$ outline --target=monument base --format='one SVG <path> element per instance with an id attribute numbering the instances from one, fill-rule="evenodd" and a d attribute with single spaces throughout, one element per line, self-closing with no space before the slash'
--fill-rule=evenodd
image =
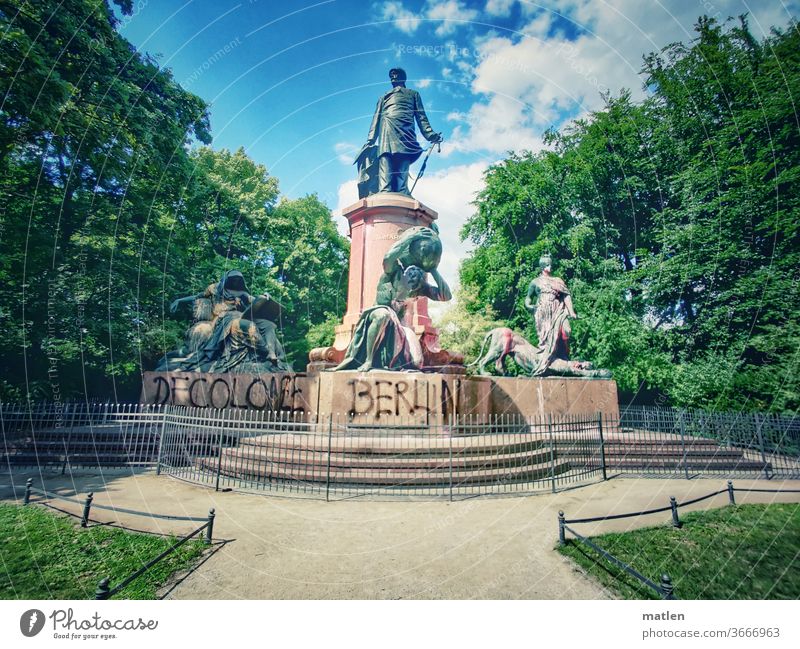
<path id="1" fill-rule="evenodd" d="M 443 372 L 404 372 L 376 370 L 368 372 L 353 371 L 267 374 L 217 374 L 186 372 L 144 372 L 141 403 L 180 405 L 202 408 L 237 408 L 305 413 L 311 418 L 339 414 L 355 424 L 380 426 L 404 423 L 420 425 L 440 425 L 455 417 L 488 418 L 501 415 L 514 415 L 528 419 L 540 419 L 550 416 L 595 416 L 599 411 L 614 419 L 619 416 L 617 386 L 614 380 L 559 377 L 536 378 L 467 376 Z"/>
<path id="2" fill-rule="evenodd" d="M 233 409 L 248 409 L 278 412 L 310 413 L 312 403 L 309 399 L 309 377 L 302 373 L 268 373 L 262 374 L 236 373 L 170 372 L 146 371 L 143 375 L 140 402 L 145 404 L 164 405 L 177 405 L 198 408 Z"/>
<path id="3" fill-rule="evenodd" d="M 348 494 L 389 488 L 393 493 L 414 493 L 421 488 L 444 494 L 464 493 L 473 496 L 479 490 L 513 491 L 522 488 L 554 488 L 561 475 L 580 480 L 599 474 L 602 467 L 598 412 L 602 411 L 608 421 L 618 421 L 617 389 L 614 381 L 571 378 L 519 378 L 466 376 L 440 373 L 375 370 L 261 375 L 146 372 L 141 396 L 144 402 L 231 410 L 213 415 L 220 425 L 195 427 L 202 417 L 186 417 L 162 460 L 173 474 L 187 473 L 191 480 L 213 480 L 253 488 L 284 488 L 323 493 L 327 498 L 339 488 Z M 265 412 L 259 413 L 234 412 L 242 408 Z M 200 453 L 187 464 L 187 453 Z M 222 436 L 232 422 L 231 435 Z"/>

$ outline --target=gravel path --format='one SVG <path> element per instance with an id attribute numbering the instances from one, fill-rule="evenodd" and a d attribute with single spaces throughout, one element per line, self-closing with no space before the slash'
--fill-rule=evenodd
<path id="1" fill-rule="evenodd" d="M 34 477 L 37 486 L 65 495 L 95 493 L 94 503 L 164 514 L 204 516 L 211 506 L 217 509 L 214 537 L 232 541 L 222 546 L 168 595 L 178 599 L 607 599 L 612 596 L 555 551 L 557 510 L 564 509 L 568 518 L 627 512 L 667 505 L 670 494 L 681 501 L 723 488 L 725 479 L 702 480 L 616 479 L 559 493 L 510 498 L 483 498 L 451 503 L 444 501 L 362 501 L 327 502 L 224 492 L 219 493 L 148 472 L 137 474 L 110 471 L 103 474 L 44 477 L 27 472 L 14 472 L 13 484 L 23 485 L 27 477 Z M 185 533 L 198 525 L 139 517 L 95 509 L 92 518 L 162 533 Z M 626 529 L 669 522 L 669 513 L 580 527 L 586 533 Z M 736 494 L 739 502 L 800 502 L 800 494 Z M 800 488 L 800 482 L 734 480 L 737 488 Z M 0 498 L 14 498 L 8 473 L 0 476 Z M 687 509 L 699 509 L 725 505 L 728 496 L 724 494 Z M 57 503 L 62 508 L 79 514 L 79 504 Z"/>

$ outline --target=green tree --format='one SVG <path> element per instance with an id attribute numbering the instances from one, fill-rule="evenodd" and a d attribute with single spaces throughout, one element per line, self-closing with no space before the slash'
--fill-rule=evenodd
<path id="1" fill-rule="evenodd" d="M 3 220 L 0 269 L 1 330 L 0 355 L 4 375 L 33 397 L 62 398 L 72 391 L 119 397 L 117 376 L 135 376 L 142 326 L 153 317 L 152 305 L 141 302 L 138 295 L 157 294 L 162 274 L 153 253 L 168 236 L 166 222 L 191 172 L 187 148 L 193 141 L 209 141 L 206 104 L 177 85 L 169 72 L 138 52 L 115 32 L 116 21 L 107 3 L 97 0 L 0 2 L 0 54 L 2 107 L 0 111 L 0 212 Z M 122 11 L 130 11 L 130 2 L 117 2 Z"/>
<path id="2" fill-rule="evenodd" d="M 314 195 L 293 201 L 279 200 L 278 181 L 243 153 L 192 147 L 210 142 L 205 102 L 178 86 L 169 71 L 138 51 L 115 31 L 117 23 L 106 1 L 77 0 L 12 3 L 0 0 L 0 91 L 0 252 L 0 398 L 62 399 L 84 395 L 116 399 L 136 399 L 141 371 L 153 368 L 160 355 L 179 344 L 187 325 L 185 312 L 174 318 L 165 311 L 172 297 L 198 292 L 231 267 L 244 271 L 253 294 L 268 291 L 285 305 L 282 332 L 296 366 L 303 367 L 310 326 L 343 312 L 347 243 L 337 232 L 328 209 Z M 131 10 L 129 0 L 116 3 L 123 13 Z"/>
<path id="3" fill-rule="evenodd" d="M 186 198 L 172 232 L 173 241 L 163 253 L 170 277 L 167 298 L 195 293 L 220 277 L 226 269 L 236 268 L 244 273 L 252 294 L 268 293 L 283 306 L 280 326 L 280 334 L 290 360 L 298 370 L 304 368 L 308 353 L 320 336 L 312 327 L 327 320 L 340 318 L 345 311 L 349 244 L 338 232 L 329 209 L 314 194 L 296 200 L 280 199 L 276 180 L 240 150 L 233 154 L 227 151 L 216 152 L 204 147 L 192 154 L 196 174 L 185 192 Z M 157 351 L 159 355 L 177 345 L 182 332 L 166 326 L 171 331 Z M 185 312 L 179 321 L 185 323 Z"/>
<path id="4" fill-rule="evenodd" d="M 479 306 L 477 297 L 467 289 L 461 288 L 455 296 L 455 303 L 443 315 L 437 324 L 440 332 L 440 343 L 442 348 L 464 354 L 465 363 L 469 364 L 479 357 L 482 344 L 487 333 L 492 329 L 503 326 L 503 322 L 499 321 L 491 307 L 486 305 Z"/>
<path id="5" fill-rule="evenodd" d="M 797 277 L 800 249 L 797 219 L 800 197 L 800 137 L 793 94 L 800 85 L 800 36 L 795 24 L 758 44 L 749 32 L 746 20 L 726 31 L 712 19 L 702 18 L 697 25 L 698 38 L 689 48 L 677 44 L 645 59 L 646 82 L 655 92 L 653 101 L 664 140 L 675 141 L 678 161 L 670 180 L 673 202 L 663 213 L 664 226 L 657 234 L 662 252 L 648 272 L 652 305 L 671 320 L 672 351 L 692 387 L 689 391 L 676 382 L 676 401 L 687 404 L 726 408 L 790 409 L 798 407 L 797 352 L 799 342 L 796 327 L 782 325 L 796 320 L 800 305 Z M 724 388 L 718 384 L 720 373 L 730 378 Z M 690 366 L 708 367 L 698 374 Z"/>
<path id="6" fill-rule="evenodd" d="M 579 316 L 574 328 L 574 355 L 612 369 L 622 389 L 632 391 L 644 388 L 667 394 L 676 405 L 794 411 L 800 404 L 797 366 L 800 331 L 793 325 L 800 311 L 800 237 L 796 215 L 800 212 L 800 138 L 794 98 L 800 85 L 800 33 L 795 23 L 759 43 L 750 35 L 745 18 L 726 29 L 707 17 L 698 20 L 696 40 L 689 45 L 675 44 L 644 58 L 643 79 L 649 90 L 648 99 L 636 105 L 626 91 L 605 97 L 604 109 L 547 136 L 549 151 L 515 154 L 488 170 L 475 215 L 461 232 L 478 246 L 461 268 L 462 285 L 513 327 L 534 338 L 531 320 L 521 307 L 525 286 L 535 271 L 535 259 L 546 250 L 556 256 L 559 272 L 571 287 Z"/>

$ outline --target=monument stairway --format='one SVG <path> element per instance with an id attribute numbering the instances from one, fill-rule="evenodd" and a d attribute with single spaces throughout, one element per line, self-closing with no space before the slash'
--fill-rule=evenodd
<path id="1" fill-rule="evenodd" d="M 607 469 L 634 472 L 666 472 L 687 470 L 696 473 L 752 472 L 757 474 L 767 472 L 771 469 L 770 463 L 762 459 L 759 454 L 745 449 L 726 446 L 713 439 L 701 438 L 685 438 L 683 443 L 679 435 L 640 435 L 622 432 L 605 435 L 605 460 Z M 566 458 L 570 455 L 567 449 L 560 449 L 560 455 Z"/>
<path id="2" fill-rule="evenodd" d="M 157 458 L 158 446 L 158 435 L 156 426 L 142 427 L 133 431 L 128 423 L 110 423 L 87 426 L 74 426 L 71 430 L 67 427 L 38 429 L 15 438 L 7 439 L 3 450 L 6 464 L 13 466 L 35 466 L 62 465 L 68 462 L 71 466 L 92 467 L 106 467 L 155 464 Z"/>
<path id="3" fill-rule="evenodd" d="M 237 447 L 223 449 L 221 457 L 205 457 L 198 460 L 199 466 L 208 471 L 219 471 L 227 477 L 257 481 L 286 480 L 347 485 L 418 486 L 472 485 L 501 482 L 518 482 L 544 479 L 570 471 L 570 464 L 559 459 L 539 435 L 528 434 L 509 436 L 496 434 L 461 436 L 366 435 L 346 436 L 302 435 L 283 433 L 242 439 Z"/>
<path id="4" fill-rule="evenodd" d="M 469 434 L 457 427 L 451 436 L 430 434 L 426 427 L 406 426 L 375 433 L 368 428 L 355 427 L 330 438 L 330 471 L 328 467 L 328 433 L 306 434 L 283 432 L 240 438 L 234 447 L 235 435 L 226 436 L 221 459 L 212 454 L 206 433 L 184 437 L 180 451 L 206 470 L 216 471 L 218 463 L 223 474 L 250 480 L 293 480 L 361 484 L 449 484 L 451 455 L 453 484 L 483 484 L 495 481 L 525 481 L 549 478 L 552 462 L 558 475 L 569 471 L 598 470 L 601 465 L 597 430 L 581 430 L 566 434 L 525 433 L 518 428 L 499 429 L 487 434 Z M 7 430 L 2 453 L 7 466 L 60 466 L 66 463 L 78 467 L 149 465 L 157 461 L 160 424 L 155 420 L 138 425 L 112 421 L 87 426 L 37 427 L 35 431 L 10 435 Z M 680 435 L 623 429 L 605 433 L 605 461 L 608 471 L 655 473 L 681 472 L 770 474 L 772 467 L 769 456 L 764 457 L 756 450 L 728 446 L 712 439 L 687 437 L 682 444 Z"/>

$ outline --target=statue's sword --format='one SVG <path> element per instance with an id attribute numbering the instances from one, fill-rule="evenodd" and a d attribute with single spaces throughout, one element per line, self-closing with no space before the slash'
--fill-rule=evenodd
<path id="1" fill-rule="evenodd" d="M 438 142 L 432 143 L 427 152 L 422 165 L 418 174 L 409 192 L 409 194 L 413 193 L 415 187 L 420 178 L 422 177 L 425 171 L 429 156 L 432 152 L 434 147 L 438 147 L 438 152 L 441 152 L 441 140 Z"/>

